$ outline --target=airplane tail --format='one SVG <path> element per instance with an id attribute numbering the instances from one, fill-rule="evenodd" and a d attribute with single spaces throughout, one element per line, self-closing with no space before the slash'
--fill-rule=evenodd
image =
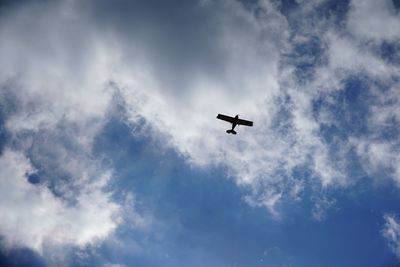
<path id="1" fill-rule="evenodd" d="M 236 135 L 238 133 L 236 131 L 232 130 L 228 130 L 226 131 L 228 134 L 232 134 Z"/>

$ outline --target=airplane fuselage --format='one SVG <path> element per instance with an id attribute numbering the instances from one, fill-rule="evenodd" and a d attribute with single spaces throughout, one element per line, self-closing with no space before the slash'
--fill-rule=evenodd
<path id="1" fill-rule="evenodd" d="M 239 118 L 237 114 L 234 118 L 233 123 L 232 121 L 232 126 L 231 130 L 229 130 L 225 131 L 229 134 L 231 133 L 232 134 L 236 134 L 236 131 L 234 131 L 234 128 L 237 126 Z"/>

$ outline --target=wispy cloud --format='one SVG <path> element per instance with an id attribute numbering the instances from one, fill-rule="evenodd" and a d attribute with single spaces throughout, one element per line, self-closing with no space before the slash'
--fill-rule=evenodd
<path id="1" fill-rule="evenodd" d="M 382 234 L 386 239 L 390 247 L 397 257 L 400 258 L 400 224 L 398 219 L 394 215 L 390 214 L 385 214 L 384 217 L 385 223 L 384 227 L 382 231 Z"/>

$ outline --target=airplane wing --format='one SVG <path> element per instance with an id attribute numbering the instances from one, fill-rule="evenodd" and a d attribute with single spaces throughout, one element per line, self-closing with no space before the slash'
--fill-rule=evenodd
<path id="1" fill-rule="evenodd" d="M 240 119 L 238 119 L 238 125 L 253 126 L 253 122 L 251 121 Z"/>
<path id="2" fill-rule="evenodd" d="M 218 114 L 217 118 L 228 122 L 233 123 L 234 119 L 233 117 L 227 116 L 222 114 Z"/>

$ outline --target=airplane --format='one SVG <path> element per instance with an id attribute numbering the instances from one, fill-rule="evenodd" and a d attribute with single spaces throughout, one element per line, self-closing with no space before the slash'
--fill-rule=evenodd
<path id="1" fill-rule="evenodd" d="M 251 121 L 241 119 L 240 120 L 238 115 L 234 116 L 236 117 L 231 117 L 226 115 L 220 114 L 218 114 L 217 117 L 219 119 L 232 123 L 232 129 L 230 129 L 226 131 L 228 134 L 232 134 L 236 135 L 238 133 L 233 129 L 238 125 L 253 126 L 253 122 Z"/>

